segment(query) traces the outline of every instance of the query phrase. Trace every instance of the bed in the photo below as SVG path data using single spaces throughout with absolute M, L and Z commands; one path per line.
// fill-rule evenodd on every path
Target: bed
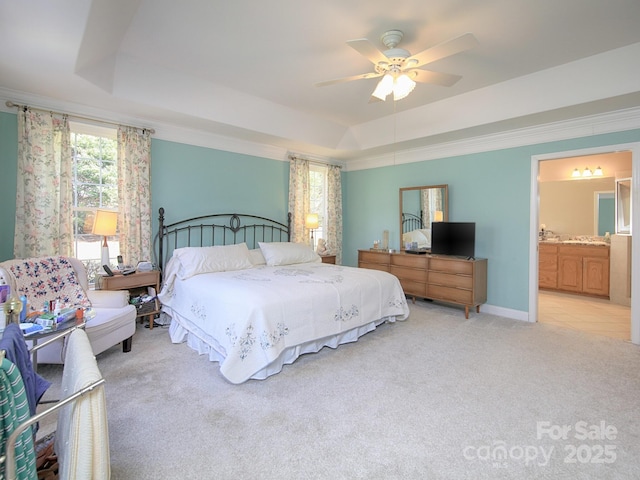
M 160 295 L 163 313 L 170 317 L 169 335 L 173 343 L 183 343 L 219 364 L 220 373 L 231 383 L 239 384 L 251 379 L 264 379 L 281 371 L 284 365 L 293 363 L 301 354 L 316 352 L 326 346 L 334 348 L 343 343 L 353 342 L 382 323 L 407 319 L 409 311 L 404 293 L 397 278 L 385 272 L 322 263 L 320 258 L 308 245 L 290 242 L 290 217 L 283 223 L 252 215 L 216 214 L 165 224 L 164 209 L 160 209 L 157 243 L 157 261 L 162 271 L 163 285 Z

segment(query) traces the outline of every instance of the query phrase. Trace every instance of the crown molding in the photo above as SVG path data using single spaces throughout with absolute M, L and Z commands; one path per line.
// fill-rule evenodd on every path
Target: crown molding
M 640 106 L 607 113 L 588 116 L 562 121 L 474 137 L 456 141 L 445 142 L 418 148 L 403 150 L 393 153 L 361 158 L 348 161 L 346 171 L 352 171 L 404 164 L 504 149 L 603 134 L 640 129 Z
M 40 96 L 30 95 L 0 87 L 0 111 L 15 113 L 15 108 L 9 108 L 4 104 L 7 100 L 40 108 L 56 110 L 74 115 L 90 117 L 110 122 L 141 126 L 156 129 L 153 138 L 168 141 L 280 161 L 288 161 L 289 154 L 294 151 L 301 156 L 305 156 L 325 163 L 342 165 L 344 171 L 353 171 L 397 165 L 543 143 L 636 129 L 640 129 L 640 107 L 637 107 L 550 123 L 434 144 L 422 147 L 399 150 L 394 152 L 371 156 L 364 154 L 360 157 L 343 161 L 328 156 L 322 157 L 296 149 L 249 141 L 161 122 L 150 122 L 144 119 L 114 113 L 67 102 L 62 102 Z

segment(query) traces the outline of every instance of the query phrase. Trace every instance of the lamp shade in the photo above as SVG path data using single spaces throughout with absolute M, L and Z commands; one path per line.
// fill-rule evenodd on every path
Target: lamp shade
M 314 229 L 318 228 L 319 224 L 319 221 L 318 214 L 310 213 L 306 215 L 305 222 L 305 227 L 310 229 Z
M 400 100 L 404 98 L 410 94 L 413 90 L 416 84 L 414 81 L 405 74 L 402 74 L 395 79 L 394 84 L 393 92 L 395 101 Z
M 385 74 L 378 84 L 372 95 L 377 98 L 384 101 L 389 94 L 393 91 L 394 81 L 393 77 L 389 74 Z
M 97 235 L 108 236 L 115 235 L 117 228 L 117 212 L 113 211 L 103 210 L 97 210 L 95 215 L 92 233 Z

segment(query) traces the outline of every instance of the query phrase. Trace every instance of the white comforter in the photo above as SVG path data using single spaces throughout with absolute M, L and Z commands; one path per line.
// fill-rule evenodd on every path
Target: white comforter
M 175 274 L 176 267 L 168 263 L 165 284 L 160 296 L 164 311 L 173 317 L 170 332 L 173 343 L 178 343 L 187 340 L 190 346 L 220 362 L 220 371 L 231 383 L 241 383 L 251 378 L 263 378 L 280 370 L 283 363 L 290 363 L 300 354 L 355 340 L 383 321 L 404 320 L 410 314 L 404 293 L 397 278 L 391 274 L 374 270 L 315 263 L 309 263 L 283 266 L 259 266 L 245 270 L 202 274 L 180 281 Z

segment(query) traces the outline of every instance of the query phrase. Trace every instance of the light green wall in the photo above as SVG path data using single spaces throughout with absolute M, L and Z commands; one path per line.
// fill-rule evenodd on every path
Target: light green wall
M 370 247 L 375 239 L 381 239 L 383 230 L 390 230 L 390 245 L 396 249 L 399 245 L 399 187 L 439 184 L 449 184 L 449 220 L 454 221 L 476 221 L 476 256 L 488 258 L 488 304 L 528 312 L 528 277 L 530 182 L 531 157 L 535 155 L 640 141 L 640 130 L 618 133 L 387 167 L 343 173 L 343 264 L 357 265 L 357 249 Z M 251 213 L 273 218 L 285 218 L 288 200 L 288 163 L 154 139 L 152 143 L 152 205 L 155 230 L 157 223 L 157 211 L 160 206 L 165 208 L 168 222 L 213 211 Z M 0 112 L 0 196 L 3 207 L 0 211 L 0 260 L 11 258 L 14 226 L 17 137 L 16 115 Z
M 357 265 L 357 250 L 371 247 L 374 239 L 379 239 L 386 228 L 390 231 L 391 248 L 399 248 L 399 188 L 424 185 L 449 184 L 449 221 L 476 221 L 476 257 L 488 259 L 488 304 L 528 312 L 528 283 L 531 157 L 535 155 L 640 141 L 640 130 L 631 131 L 509 149 L 346 173 L 345 182 L 343 264 Z
M 13 258 L 13 248 L 15 217 L 15 205 L 17 170 L 17 115 L 8 113 L 0 112 L 0 231 L 0 261 Z
M 253 214 L 286 222 L 288 199 L 288 187 L 289 163 L 161 140 L 152 140 L 152 163 L 151 176 L 154 229 L 157 229 L 158 207 L 165 208 L 165 221 L 168 223 L 185 218 L 216 212 Z

